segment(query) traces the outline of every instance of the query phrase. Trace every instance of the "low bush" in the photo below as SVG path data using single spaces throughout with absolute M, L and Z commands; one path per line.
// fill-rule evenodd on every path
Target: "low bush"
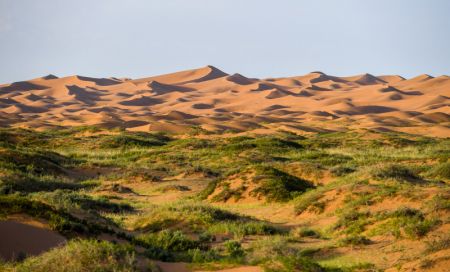
M 225 249 L 226 252 L 230 258 L 239 258 L 243 257 L 245 253 L 243 249 L 242 248 L 241 244 L 237 241 L 231 240 L 227 240 L 223 245 Z

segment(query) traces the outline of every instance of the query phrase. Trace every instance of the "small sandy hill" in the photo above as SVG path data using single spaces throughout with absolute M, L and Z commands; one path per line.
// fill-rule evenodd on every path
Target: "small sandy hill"
M 18 92 L 22 91 L 39 90 L 46 89 L 46 87 L 41 85 L 36 84 L 31 82 L 23 81 L 19 82 L 15 82 L 8 85 L 0 88 L 1 93 L 6 92 Z
M 38 80 L 46 80 L 57 79 L 58 77 L 52 74 L 48 74 L 48 75 L 35 79 Z
M 366 73 L 366 74 L 349 77 L 343 77 L 345 80 L 356 83 L 359 85 L 367 85 L 384 84 L 387 82 L 370 74 Z
M 148 82 L 148 87 L 150 87 L 153 93 L 158 94 L 156 95 L 166 94 L 172 92 L 187 92 L 192 91 L 194 90 L 190 88 L 173 85 L 165 84 L 159 82 L 155 80 Z
M 166 119 L 169 120 L 179 120 L 179 121 L 196 118 L 198 116 L 196 116 L 182 112 L 178 111 L 172 111 L 166 115 L 165 116 Z
M 390 84 L 398 82 L 405 80 L 405 78 L 401 76 L 397 75 L 381 75 L 383 76 L 378 76 L 376 77 Z
M 131 81 L 135 83 L 147 82 L 155 80 L 162 83 L 169 84 L 185 84 L 191 82 L 196 82 L 209 80 L 222 77 L 228 76 L 228 74 L 223 72 L 215 67 L 213 66 L 207 66 L 202 68 L 173 73 L 169 74 L 152 77 L 134 80 Z
M 64 244 L 66 240 L 64 237 L 57 233 L 48 229 L 45 225 L 38 221 L 32 220 L 25 220 L 21 219 L 19 220 L 10 220 L 0 221 L 0 240 L 2 241 L 0 244 L 0 258 L 7 261 L 12 261 L 31 255 L 37 255 L 54 247 Z
M 168 131 L 174 133 L 187 133 L 194 127 L 214 131 L 276 131 L 280 129 L 287 129 L 298 132 L 315 131 L 319 128 L 327 130 L 345 130 L 349 128 L 381 128 L 391 131 L 416 131 L 420 134 L 446 137 L 449 126 L 450 104 L 450 76 L 433 77 L 425 74 L 409 79 L 396 75 L 375 76 L 368 74 L 346 77 L 338 77 L 319 72 L 313 72 L 303 76 L 260 79 L 252 78 L 236 73 L 230 75 L 212 66 L 206 66 L 201 68 L 138 79 L 100 78 L 77 76 L 58 77 L 50 75 L 30 80 L 0 85 L 0 102 L 1 124 L 5 126 L 38 127 L 94 125 L 149 131 Z
M 240 74 L 236 73 L 232 75 L 226 77 L 226 81 L 227 80 L 236 84 L 243 85 L 248 85 L 253 83 L 258 80 L 254 79 L 250 79 Z

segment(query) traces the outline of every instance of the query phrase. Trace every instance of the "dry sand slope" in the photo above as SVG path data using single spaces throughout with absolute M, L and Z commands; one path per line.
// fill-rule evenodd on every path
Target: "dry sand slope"
M 211 131 L 251 131 L 263 133 L 279 130 L 286 130 L 298 133 L 305 133 L 363 128 L 399 131 L 445 137 L 450 136 L 450 76 L 432 77 L 424 74 L 407 80 L 399 76 L 375 76 L 368 74 L 349 77 L 336 77 L 317 72 L 295 77 L 262 79 L 248 78 L 239 74 L 230 75 L 212 66 L 202 68 L 140 79 L 95 78 L 72 76 L 61 78 L 52 75 L 31 80 L 0 85 L 0 125 L 5 126 L 43 128 L 62 126 L 95 125 L 109 127 L 121 127 L 136 131 L 165 131 L 184 134 L 196 126 Z

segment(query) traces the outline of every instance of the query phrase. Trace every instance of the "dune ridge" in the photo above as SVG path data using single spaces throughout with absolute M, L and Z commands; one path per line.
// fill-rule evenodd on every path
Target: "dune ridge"
M 287 130 L 297 133 L 308 133 L 319 130 L 341 131 L 355 128 L 374 129 L 382 128 L 397 131 L 442 137 L 450 137 L 450 76 L 433 77 L 425 74 L 409 79 L 396 75 L 386 75 L 378 76 L 367 74 L 345 77 L 338 77 L 319 72 L 313 72 L 303 76 L 261 79 L 252 78 L 236 73 L 230 74 L 210 65 L 202 68 L 137 79 L 95 78 L 76 75 L 65 77 L 49 75 L 29 80 L 0 85 L 0 122 L 3 126 L 43 128 L 90 125 L 110 127 L 115 126 L 135 131 L 166 131 L 176 133 L 186 133 L 194 128 L 217 132 L 230 131 L 240 132 L 249 131 L 268 133 L 279 130 Z

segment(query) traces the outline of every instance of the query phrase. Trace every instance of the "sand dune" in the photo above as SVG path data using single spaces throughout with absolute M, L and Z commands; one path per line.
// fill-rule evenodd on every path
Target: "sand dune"
M 195 126 L 214 131 L 228 130 L 245 131 L 275 131 L 282 129 L 310 132 L 319 127 L 325 130 L 343 130 L 353 127 L 402 131 L 416 131 L 421 134 L 447 137 L 450 123 L 450 76 L 433 77 L 425 74 L 409 79 L 396 75 L 375 76 L 370 74 L 342 77 L 331 76 L 321 72 L 313 72 L 303 76 L 261 79 L 251 78 L 236 73 L 230 75 L 210 65 L 202 68 L 137 79 L 97 78 L 78 76 L 58 77 L 51 75 L 29 80 L 0 85 L 0 121 L 3 126 L 46 128 L 64 126 L 92 125 L 112 127 L 117 126 L 136 131 L 166 131 L 174 133 L 186 133 Z
M 2 243 L 0 243 L 0 259 L 8 261 L 13 261 L 19 258 L 22 258 L 27 255 L 37 255 L 48 250 L 53 247 L 61 245 L 65 243 L 66 239 L 57 233 L 45 228 L 39 221 L 29 220 L 27 222 L 23 223 L 19 221 L 11 220 L 7 220 L 5 221 L 0 221 L 0 236 Z

